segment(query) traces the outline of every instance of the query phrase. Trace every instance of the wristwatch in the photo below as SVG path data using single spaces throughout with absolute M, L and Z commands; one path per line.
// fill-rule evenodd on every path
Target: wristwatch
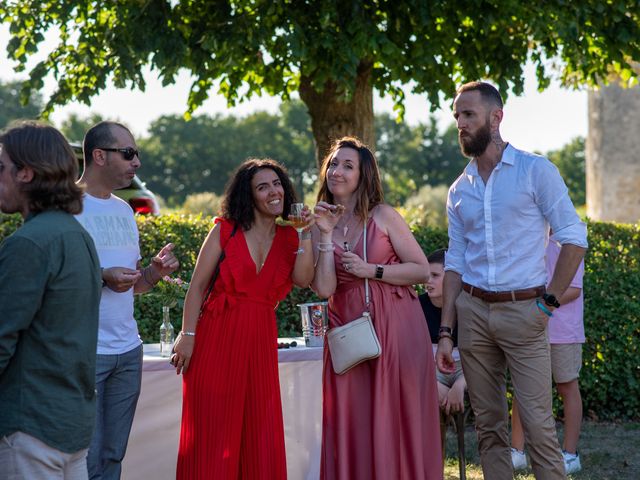
M 381 265 L 377 264 L 375 270 L 375 278 L 378 279 L 382 279 L 384 272 L 384 267 Z
M 560 304 L 556 298 L 553 294 L 543 293 L 542 298 L 546 304 L 546 305 L 551 306 L 555 308 L 559 308 Z

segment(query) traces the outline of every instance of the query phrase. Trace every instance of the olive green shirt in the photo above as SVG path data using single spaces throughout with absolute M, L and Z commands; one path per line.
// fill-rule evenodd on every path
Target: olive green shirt
M 95 422 L 95 367 L 99 304 L 101 289 L 101 276 L 99 262 L 92 239 L 71 214 L 59 211 L 47 211 L 28 217 L 24 225 L 0 244 L 0 438 L 18 431 L 28 434 L 61 451 L 71 453 L 88 448 Z

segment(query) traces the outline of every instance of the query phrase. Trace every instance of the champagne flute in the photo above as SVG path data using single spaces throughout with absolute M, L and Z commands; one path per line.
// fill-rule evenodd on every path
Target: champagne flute
M 304 249 L 301 247 L 302 235 L 303 230 L 307 227 L 308 221 L 304 219 L 302 213 L 304 209 L 304 203 L 292 203 L 289 218 L 289 223 L 295 228 L 298 233 L 300 246 L 296 253 L 303 253 Z

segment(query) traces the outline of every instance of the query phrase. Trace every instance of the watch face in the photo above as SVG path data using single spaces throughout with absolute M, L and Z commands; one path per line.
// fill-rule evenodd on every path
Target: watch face
M 551 294 L 543 294 L 543 299 L 547 305 L 552 306 L 556 308 L 558 308 L 560 305 L 555 296 Z

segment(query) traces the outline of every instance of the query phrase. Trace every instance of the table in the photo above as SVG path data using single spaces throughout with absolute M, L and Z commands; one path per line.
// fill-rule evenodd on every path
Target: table
M 137 480 L 141 479 L 170 480 L 175 479 L 177 453 L 180 425 L 182 394 L 182 379 L 169 364 L 167 358 L 160 357 L 159 344 L 144 344 L 142 388 L 123 465 L 122 480 Z M 283 409 L 288 480 L 318 480 L 320 465 L 321 417 L 322 348 L 305 348 L 303 338 L 279 339 L 280 343 L 296 340 L 298 347 L 278 350 L 280 383 Z

